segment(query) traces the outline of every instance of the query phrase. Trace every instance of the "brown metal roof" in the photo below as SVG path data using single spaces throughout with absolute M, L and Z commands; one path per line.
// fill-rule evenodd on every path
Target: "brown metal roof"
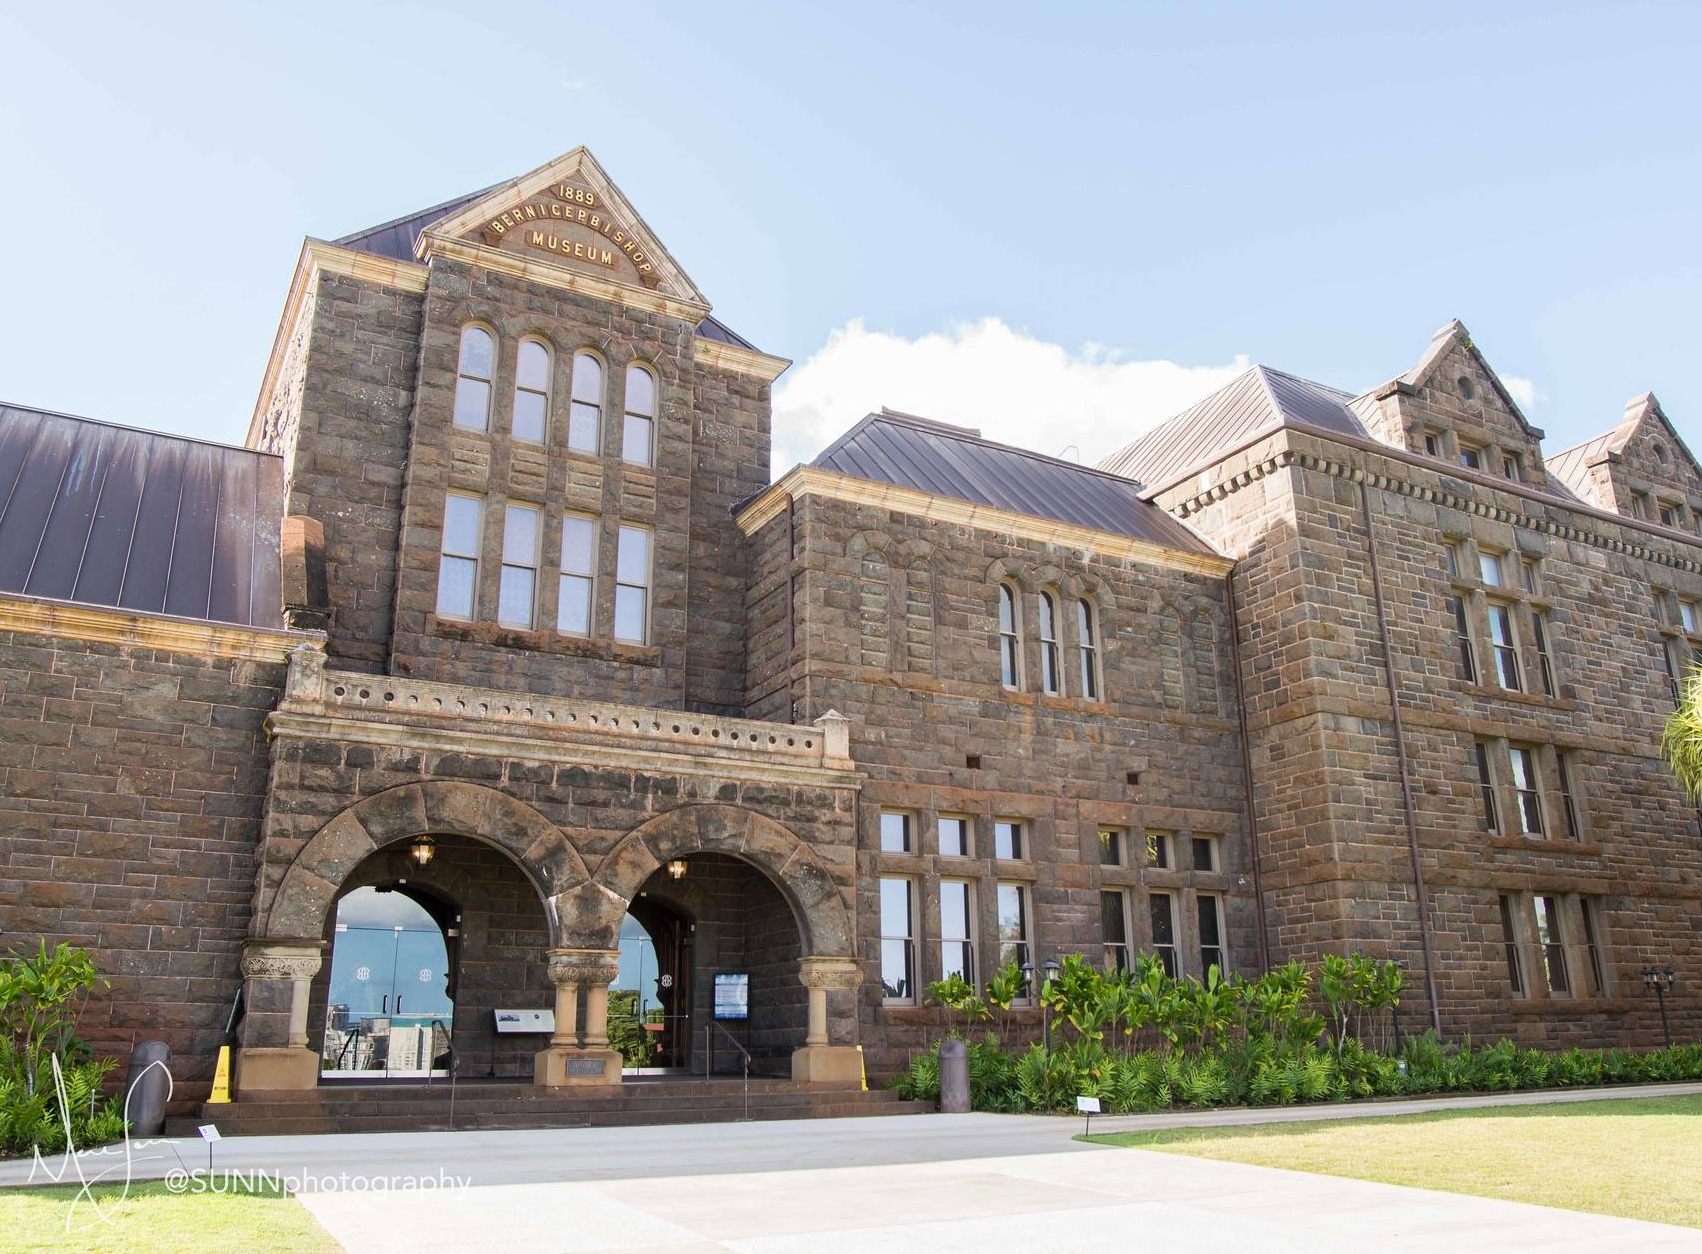
M 227 623 L 276 628 L 283 626 L 278 539 L 283 507 L 281 460 L 275 456 L 17 406 L 0 405 L 0 591 Z
M 1211 463 L 1249 438 L 1290 425 L 1310 428 L 1329 433 L 1366 437 L 1368 433 L 1350 409 L 1351 394 L 1257 364 L 1213 394 L 1102 460 L 1100 469 L 1137 479 L 1151 490 L 1161 490 Z
M 1165 512 L 1140 497 L 1140 484 L 1122 477 L 981 438 L 977 432 L 888 411 L 868 415 L 810 464 L 841 474 L 1138 539 L 1189 553 L 1214 554 L 1214 550 Z

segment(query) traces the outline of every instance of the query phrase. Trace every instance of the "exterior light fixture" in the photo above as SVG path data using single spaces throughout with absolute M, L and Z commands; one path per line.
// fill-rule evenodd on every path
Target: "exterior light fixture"
M 668 875 L 675 880 L 683 879 L 687 870 L 687 861 L 682 858 L 673 858 L 666 865 Z
M 1639 971 L 1646 989 L 1656 994 L 1660 1010 L 1664 1040 L 1667 1047 L 1671 1047 L 1672 1041 L 1667 1013 L 1665 1006 L 1665 996 L 1673 990 L 1675 982 L 1675 970 L 1670 966 L 1663 968 L 1650 966 Z
M 429 835 L 423 835 L 416 838 L 412 843 L 410 849 L 410 854 L 420 866 L 424 867 L 430 863 L 435 855 L 436 845 L 434 838 Z

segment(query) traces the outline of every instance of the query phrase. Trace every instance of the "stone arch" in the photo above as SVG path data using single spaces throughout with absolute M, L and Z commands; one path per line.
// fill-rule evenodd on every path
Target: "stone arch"
M 852 957 L 851 922 L 832 872 L 810 847 L 781 823 L 737 806 L 709 803 L 681 806 L 645 822 L 627 834 L 602 861 L 591 881 L 558 896 L 556 911 L 567 937 L 562 943 L 573 948 L 615 950 L 622 918 L 642 885 L 671 858 L 713 851 L 739 858 L 764 874 L 791 907 L 807 957 Z
M 518 864 L 543 900 L 553 936 L 560 928 L 550 904 L 559 894 L 589 878 L 582 858 L 559 829 L 535 809 L 497 790 L 467 782 L 433 780 L 391 788 L 353 803 L 323 826 L 292 860 L 264 914 L 260 937 L 296 938 L 317 937 L 323 932 L 326 915 L 348 875 L 372 853 L 422 834 L 466 836 L 504 851 Z

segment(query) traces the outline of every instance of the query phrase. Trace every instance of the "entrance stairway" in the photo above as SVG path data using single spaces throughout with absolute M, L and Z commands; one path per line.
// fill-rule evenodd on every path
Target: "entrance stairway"
M 931 1102 L 907 1101 L 886 1090 L 752 1078 L 747 1091 L 741 1079 L 641 1077 L 607 1088 L 544 1089 L 520 1082 L 459 1081 L 453 1091 L 448 1081 L 420 1084 L 323 1085 L 315 1089 L 255 1092 L 233 1103 L 202 1106 L 199 1122 L 215 1123 L 223 1135 L 283 1135 L 324 1133 L 630 1126 L 709 1122 L 922 1114 L 934 1109 Z

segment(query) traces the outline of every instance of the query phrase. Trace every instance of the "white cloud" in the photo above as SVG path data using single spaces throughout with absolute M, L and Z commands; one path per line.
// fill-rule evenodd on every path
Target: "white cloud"
M 1229 381 L 1249 366 L 1244 356 L 1222 365 L 1186 366 L 1163 360 L 1125 360 L 1121 353 L 1093 343 L 1074 351 L 1021 333 L 994 316 L 912 339 L 868 329 L 859 318 L 832 332 L 825 345 L 783 376 L 774 396 L 774 474 L 809 459 L 866 414 L 883 406 L 937 420 L 980 429 L 985 437 L 1056 456 L 1065 455 L 1089 465 Z
M 1529 411 L 1538 398 L 1533 380 L 1517 376 L 1499 375 L 1500 381 L 1522 410 Z

